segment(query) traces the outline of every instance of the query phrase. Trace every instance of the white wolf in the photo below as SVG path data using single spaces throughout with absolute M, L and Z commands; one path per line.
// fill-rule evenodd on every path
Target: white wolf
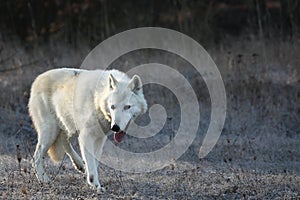
M 64 153 L 67 153 L 75 167 L 82 172 L 86 172 L 88 183 L 99 190 L 105 190 L 99 182 L 97 169 L 98 163 L 91 151 L 101 151 L 108 134 L 113 130 L 115 142 L 121 142 L 126 133 L 126 130 L 131 120 L 141 114 L 146 112 L 147 108 L 147 104 L 143 94 L 141 78 L 135 74 L 131 79 L 124 73 L 117 70 L 92 70 L 94 71 L 63 68 L 48 71 L 38 76 L 32 85 L 29 103 L 29 111 L 38 135 L 38 141 L 33 158 L 33 166 L 36 170 L 36 174 L 39 180 L 46 182 L 50 181 L 43 168 L 43 159 L 47 150 L 51 160 L 58 161 L 63 158 Z M 70 144 L 69 140 L 75 133 L 79 134 L 79 144 L 83 161 Z M 89 144 L 90 149 L 87 149 L 84 140 L 90 137 L 96 138 L 98 145 Z

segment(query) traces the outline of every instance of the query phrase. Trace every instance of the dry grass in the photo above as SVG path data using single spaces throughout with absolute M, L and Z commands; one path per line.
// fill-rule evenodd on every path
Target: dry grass
M 264 198 L 277 199 L 284 199 L 299 198 L 299 190 L 300 176 L 292 172 L 249 169 L 225 163 L 214 163 L 207 161 L 202 161 L 197 164 L 192 164 L 179 161 L 168 167 L 156 172 L 141 174 L 131 174 L 119 172 L 103 166 L 100 169 L 100 176 L 101 182 L 108 190 L 104 193 L 98 194 L 86 185 L 84 175 L 80 174 L 73 169 L 69 161 L 65 161 L 61 164 L 55 166 L 47 161 L 46 168 L 50 175 L 53 181 L 48 184 L 42 184 L 37 181 L 28 161 L 24 160 L 21 161 L 21 168 L 18 168 L 18 162 L 10 156 L 1 156 L 2 168 L 1 173 L 1 195 L 3 199 L 21 199 L 25 198 L 36 199 L 128 199 L 147 199 L 152 198 L 159 199 L 196 199 L 203 198 L 210 199 L 214 198 L 231 199 L 259 199 Z

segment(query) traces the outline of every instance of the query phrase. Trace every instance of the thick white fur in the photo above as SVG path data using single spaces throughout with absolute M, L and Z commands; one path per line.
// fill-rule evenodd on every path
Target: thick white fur
M 107 70 L 109 71 L 97 70 L 92 71 L 86 70 L 72 69 L 63 68 L 48 71 L 38 76 L 32 85 L 30 98 L 28 106 L 30 114 L 38 135 L 38 141 L 33 158 L 33 165 L 36 170 L 36 174 L 39 180 L 46 182 L 50 181 L 43 167 L 43 159 L 47 151 L 52 160 L 57 161 L 61 160 L 64 154 L 67 153 L 75 167 L 82 172 L 86 171 L 87 181 L 90 185 L 100 190 L 104 189 L 99 182 L 97 169 L 98 163 L 92 153 L 86 148 L 85 139 L 96 135 L 97 147 L 90 147 L 95 151 L 100 149 L 101 151 L 106 139 L 106 135 L 110 133 L 111 126 L 118 124 L 121 130 L 125 131 L 130 121 L 147 110 L 147 104 L 143 94 L 141 79 L 136 75 L 131 79 L 125 74 L 116 70 Z M 79 133 L 79 144 L 83 161 L 70 144 L 69 140 L 75 133 Z M 101 129 L 95 129 L 92 127 L 99 127 L 100 124 Z

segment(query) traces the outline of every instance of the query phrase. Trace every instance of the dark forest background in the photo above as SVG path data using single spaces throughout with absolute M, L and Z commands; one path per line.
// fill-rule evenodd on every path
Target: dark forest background
M 1 36 L 4 37 L 18 36 L 23 42 L 46 41 L 51 35 L 57 35 L 76 46 L 78 39 L 86 39 L 92 46 L 112 35 L 130 29 L 138 27 L 151 26 L 158 26 L 177 30 L 187 34 L 199 41 L 206 43 L 211 42 L 219 42 L 230 36 L 238 36 L 245 33 L 263 36 L 268 38 L 275 37 L 284 38 L 299 37 L 300 17 L 300 3 L 296 0 L 179 0 L 166 0 L 162 1 L 158 0 L 142 0 L 134 1 L 126 0 L 122 1 L 114 0 L 110 1 L 100 0 L 96 1 L 90 0 L 77 0 L 73 1 L 53 0 L 12 0 L 10 1 L 0 0 L 0 20 Z

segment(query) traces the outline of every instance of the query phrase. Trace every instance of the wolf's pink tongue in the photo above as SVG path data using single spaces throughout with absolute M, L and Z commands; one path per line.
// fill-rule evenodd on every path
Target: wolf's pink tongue
M 126 132 L 122 131 L 118 131 L 120 132 L 115 132 L 114 134 L 114 138 L 115 142 L 120 143 L 126 134 Z

